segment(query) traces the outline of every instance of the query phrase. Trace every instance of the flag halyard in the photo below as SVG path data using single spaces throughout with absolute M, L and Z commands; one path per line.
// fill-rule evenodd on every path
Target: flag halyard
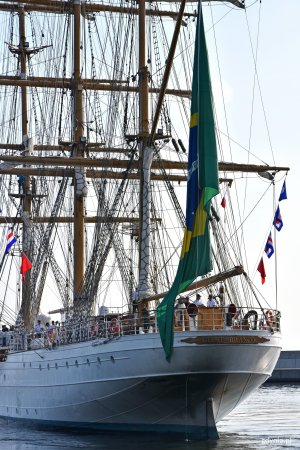
M 283 222 L 279 206 L 279 202 L 287 199 L 286 180 L 284 180 L 282 188 L 279 197 L 278 203 L 273 220 L 273 225 L 276 230 L 279 231 L 283 228 Z M 273 244 L 272 233 L 270 230 L 264 250 L 264 251 L 269 259 L 275 252 L 275 245 Z M 257 268 L 258 271 L 261 275 L 261 279 L 263 285 L 266 279 L 266 274 L 263 259 L 262 257 Z

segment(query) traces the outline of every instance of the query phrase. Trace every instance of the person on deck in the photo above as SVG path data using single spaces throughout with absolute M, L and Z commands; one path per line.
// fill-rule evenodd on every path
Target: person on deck
M 175 306 L 175 323 L 176 327 L 181 327 L 183 326 L 184 318 L 184 312 L 185 308 L 184 299 L 180 297 L 177 301 L 177 303 Z
M 132 308 L 133 316 L 136 312 L 137 314 L 138 308 L 138 303 L 139 295 L 137 289 L 132 291 Z
M 2 346 L 5 347 L 8 345 L 8 332 L 9 330 L 6 325 L 2 325 Z
M 189 316 L 192 318 L 194 326 L 196 325 L 196 317 L 198 308 L 197 307 L 195 304 L 190 302 L 188 297 L 187 296 L 184 300 L 185 305 Z
M 57 336 L 57 329 L 54 321 L 52 321 L 51 324 L 52 333 L 50 334 L 49 335 L 49 336 L 51 339 L 52 346 L 54 347 L 56 346 Z
M 209 295 L 207 303 L 207 307 L 216 307 L 218 306 L 217 302 L 213 296 L 214 295 L 210 294 Z
M 228 311 L 226 315 L 226 326 L 230 326 L 231 327 L 235 318 L 237 313 L 237 309 L 234 303 L 231 303 L 228 307 Z
M 150 320 L 149 316 L 149 312 L 146 306 L 147 305 L 143 305 L 142 310 L 143 328 L 144 333 L 147 333 L 149 330 L 150 324 L 149 320 Z
M 203 302 L 200 294 L 196 294 L 196 296 L 195 305 L 199 308 L 206 307 L 206 306 Z
M 35 333 L 35 337 L 40 338 L 41 338 L 42 332 L 43 332 L 43 328 L 41 322 L 41 320 L 38 320 L 38 321 L 34 328 Z

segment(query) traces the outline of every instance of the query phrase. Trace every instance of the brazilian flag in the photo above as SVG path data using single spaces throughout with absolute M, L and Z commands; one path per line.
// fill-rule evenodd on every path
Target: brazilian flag
M 186 226 L 180 260 L 176 276 L 171 289 L 157 309 L 157 315 L 159 330 L 167 361 L 171 358 L 173 343 L 173 328 L 174 306 L 177 295 L 186 289 L 198 276 L 206 274 L 212 270 L 209 228 L 208 222 L 211 200 L 219 191 L 217 152 L 211 87 L 201 6 L 200 2 L 198 11 L 194 63 L 189 144 L 186 220 Z

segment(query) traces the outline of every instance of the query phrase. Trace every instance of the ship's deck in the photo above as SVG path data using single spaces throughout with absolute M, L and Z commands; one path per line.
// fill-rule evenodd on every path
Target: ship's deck
M 136 311 L 135 313 L 127 314 L 110 313 L 104 316 L 94 316 L 86 320 L 71 320 L 61 323 L 57 322 L 47 327 L 43 327 L 43 331 L 39 333 L 34 332 L 29 333 L 16 329 L 12 331 L 0 332 L 0 343 L 2 358 L 9 352 L 32 350 L 40 348 L 53 348 L 57 346 L 99 339 L 99 338 L 108 339 L 129 335 L 159 333 L 155 311 Z M 234 313 L 227 307 L 199 307 L 189 316 L 187 309 L 185 307 L 175 309 L 174 316 L 174 332 L 199 331 L 209 332 L 215 330 L 231 332 L 261 330 L 280 331 L 280 311 L 265 309 L 256 310 L 243 307 L 236 308 Z

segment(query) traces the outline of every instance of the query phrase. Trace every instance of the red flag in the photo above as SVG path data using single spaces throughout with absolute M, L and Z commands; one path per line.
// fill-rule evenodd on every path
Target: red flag
M 25 254 L 26 253 L 22 253 L 22 257 L 21 268 L 20 272 L 24 280 L 25 280 L 25 273 L 32 268 L 32 264 L 31 263 Z
M 263 285 L 265 282 L 266 274 L 264 265 L 263 258 L 261 258 L 260 262 L 257 268 L 257 269 L 259 272 L 261 276 L 261 281 Z
M 226 200 L 225 196 L 224 196 L 221 201 L 221 205 L 224 209 L 226 206 Z

